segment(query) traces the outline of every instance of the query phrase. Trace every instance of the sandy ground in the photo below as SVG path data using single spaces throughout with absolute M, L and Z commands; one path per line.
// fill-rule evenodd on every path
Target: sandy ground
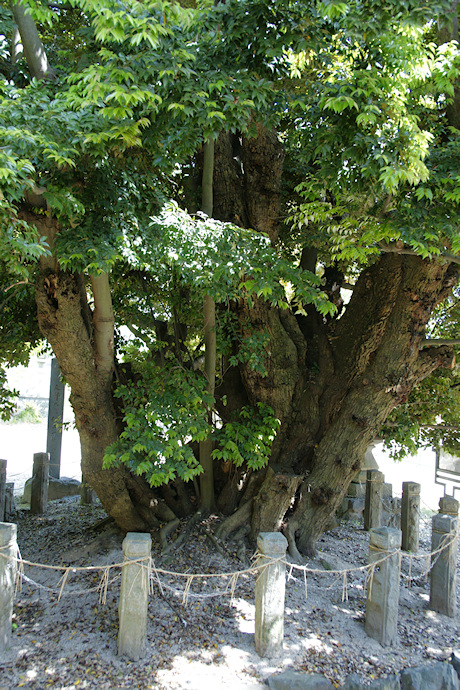
M 240 574 L 232 600 L 229 590 L 229 578 L 193 581 L 187 605 L 182 602 L 185 581 L 172 573 L 227 573 L 246 569 L 252 555 L 248 547 L 244 563 L 236 556 L 237 544 L 228 543 L 222 556 L 205 533 L 213 530 L 218 519 L 213 517 L 196 529 L 189 540 L 162 557 L 155 542 L 152 550 L 155 566 L 170 573 L 160 573 L 161 589 L 154 579 L 149 600 L 146 653 L 142 661 L 132 662 L 117 656 L 118 608 L 122 536 L 113 525 L 97 526 L 104 513 L 99 506 L 81 507 L 75 498 L 53 502 L 44 516 L 32 516 L 24 509 L 17 516 L 19 542 L 23 560 L 70 568 L 100 566 L 101 570 L 70 571 L 59 600 L 63 570 L 46 570 L 37 566 L 25 566 L 25 579 L 15 598 L 13 634 L 10 647 L 0 660 L 0 688 L 59 688 L 66 690 L 81 688 L 157 688 L 161 690 L 214 690 L 218 688 L 249 690 L 262 689 L 269 674 L 286 669 L 323 673 L 338 688 L 351 672 L 369 681 L 410 666 L 418 666 L 434 660 L 447 660 L 459 637 L 459 622 L 428 610 L 429 583 L 420 575 L 427 559 L 414 560 L 411 565 L 411 584 L 408 588 L 409 560 L 403 557 L 397 645 L 385 648 L 364 633 L 365 583 L 364 573 L 348 573 L 345 588 L 343 574 L 334 574 L 331 569 L 341 571 L 368 563 L 368 536 L 359 522 L 343 523 L 322 538 L 317 557 L 306 564 L 317 573 L 307 573 L 307 590 L 302 572 L 293 570 L 287 580 L 284 651 L 279 659 L 261 659 L 254 650 L 254 573 Z M 422 521 L 421 553 L 430 553 L 430 520 Z M 105 604 L 101 602 L 99 587 L 103 568 L 111 564 Z

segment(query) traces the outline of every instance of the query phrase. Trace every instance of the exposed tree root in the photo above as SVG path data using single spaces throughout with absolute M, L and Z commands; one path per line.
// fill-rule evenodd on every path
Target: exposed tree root
M 238 545 L 236 552 L 237 557 L 245 566 L 249 566 L 249 560 L 247 557 L 244 539 L 249 534 L 249 529 L 247 526 L 239 529 L 232 539 L 232 541 L 236 541 Z M 224 544 L 220 543 L 220 541 L 217 537 L 202 526 L 202 530 L 216 550 L 223 556 L 227 558 L 232 558 L 233 554 L 228 550 Z
M 168 555 L 172 549 L 176 550 L 180 548 L 185 539 L 189 537 L 195 525 L 202 519 L 203 515 L 201 508 L 190 518 L 186 525 L 184 529 L 179 535 L 175 541 L 167 544 L 163 547 L 163 541 L 162 544 L 162 556 Z M 179 523 L 179 520 L 176 521 Z
M 179 500 L 185 515 L 190 515 L 193 511 L 193 506 L 192 502 L 190 498 L 190 493 L 184 481 L 180 480 L 176 480 L 176 489 Z
M 96 531 L 103 528 L 107 525 L 115 522 L 114 518 L 110 517 L 112 516 L 108 516 L 100 520 L 93 525 L 90 526 L 85 529 L 86 532 L 95 531 Z
M 174 518 L 161 528 L 159 534 L 162 551 L 163 556 L 170 550 L 171 544 L 168 544 L 167 537 L 179 526 L 180 522 L 179 518 Z
M 161 521 L 165 521 L 169 522 L 177 518 L 177 516 L 171 508 L 167 505 L 165 501 L 159 498 L 153 498 L 150 502 L 150 506 L 152 514 Z
M 253 471 L 249 471 L 245 480 L 244 485 L 242 489 L 242 496 L 240 501 L 240 505 L 242 505 L 255 497 L 263 483 L 267 470 L 263 469 L 255 472 Z
M 297 548 L 295 536 L 295 532 L 297 528 L 297 524 L 291 519 L 285 526 L 282 531 L 288 542 L 288 553 L 292 560 L 299 565 L 304 565 L 304 560 L 301 555 Z
M 224 474 L 227 478 L 223 487 L 219 494 L 216 504 L 218 510 L 227 516 L 232 514 L 240 501 L 241 495 L 241 488 L 240 486 L 245 473 L 244 469 L 238 468 L 233 465 L 230 470 L 226 470 Z
M 298 488 L 302 480 L 303 476 L 282 472 L 275 473 L 269 466 L 264 481 L 257 495 L 255 496 L 251 524 L 251 537 L 255 541 L 259 532 L 265 532 L 278 531 L 280 528 L 285 515 L 291 504 Z
M 213 546 L 222 556 L 227 557 L 230 555 L 228 551 L 224 546 L 220 544 L 217 538 L 203 526 L 201 528 L 206 537 L 210 541 Z
M 167 507 L 175 516 L 179 516 L 183 517 L 181 509 L 180 501 L 177 500 L 177 495 L 176 486 L 172 486 L 167 484 L 160 487 L 161 499 Z
M 250 566 L 250 561 L 247 556 L 246 545 L 245 547 L 244 541 L 241 541 L 237 549 L 236 554 L 238 558 L 243 564 L 246 568 Z
M 252 512 L 253 501 L 252 499 L 243 505 L 234 513 L 222 522 L 216 531 L 216 538 L 223 540 L 230 534 L 249 520 Z
M 248 535 L 250 530 L 248 525 L 245 525 L 239 529 L 238 530 L 233 536 L 232 539 L 234 541 L 239 542 L 245 539 Z

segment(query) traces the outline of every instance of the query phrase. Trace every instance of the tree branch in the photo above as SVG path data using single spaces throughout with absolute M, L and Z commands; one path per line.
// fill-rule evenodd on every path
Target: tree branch
M 13 4 L 12 9 L 14 18 L 20 34 L 23 50 L 31 76 L 38 80 L 45 79 L 55 80 L 56 74 L 49 66 L 45 50 L 42 42 L 39 36 L 36 25 L 32 17 L 27 11 L 27 6 L 20 4 Z M 18 47 L 16 44 L 14 51 L 18 52 Z
M 21 285 L 27 284 L 30 282 L 27 280 L 23 281 L 21 281 L 10 286 L 4 289 L 5 293 L 13 288 L 17 288 L 11 294 L 7 296 L 5 300 L 1 303 L 0 304 L 0 312 L 3 311 L 3 310 L 7 303 L 10 299 L 14 298 L 19 291 Z
M 447 431 L 460 431 L 460 426 L 447 425 L 441 424 L 420 424 L 419 427 L 421 429 L 441 429 Z M 390 428 L 395 428 L 403 426 L 397 422 L 386 422 L 383 426 Z
M 404 247 L 400 248 L 395 245 L 386 245 L 378 244 L 380 251 L 387 253 L 395 253 L 405 255 L 420 256 L 420 254 L 413 250 L 408 249 Z M 438 256 L 434 256 L 431 260 L 439 260 L 443 259 L 447 262 L 453 263 L 460 264 L 460 256 L 445 253 Z
M 455 345 L 460 345 L 460 337 L 455 339 L 427 339 L 423 341 L 420 345 L 420 349 L 431 347 L 437 347 Z

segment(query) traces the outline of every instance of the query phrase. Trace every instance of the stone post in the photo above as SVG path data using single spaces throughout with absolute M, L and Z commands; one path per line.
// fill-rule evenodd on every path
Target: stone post
M 6 478 L 7 460 L 1 459 L 0 462 L 0 522 L 3 522 L 5 515 L 6 487 Z
M 5 522 L 11 522 L 11 519 L 15 511 L 14 490 L 14 483 L 10 482 L 6 483 L 5 504 Z
M 90 505 L 94 503 L 96 496 L 95 492 L 91 487 L 86 481 L 82 474 L 82 480 L 80 492 L 80 501 L 81 505 Z
M 17 532 L 17 528 L 16 524 L 12 524 L 0 522 L 0 652 L 6 650 L 11 638 L 12 624 L 13 602 L 17 564 L 16 560 L 17 554 L 17 543 L 16 538 Z
M 64 402 L 65 385 L 61 380 L 59 367 L 56 357 L 51 360 L 51 368 L 49 398 L 47 433 L 47 445 L 46 450 L 49 454 L 50 458 L 49 471 L 49 476 L 58 479 L 60 478 L 61 451 L 62 443 L 62 429 Z
M 31 500 L 30 509 L 32 514 L 41 514 L 46 510 L 48 499 L 49 471 L 49 453 L 35 453 L 33 457 L 33 473 L 31 487 Z
M 123 542 L 124 562 L 122 569 L 122 575 L 119 608 L 118 654 L 127 656 L 131 659 L 136 661 L 144 654 L 146 637 L 149 579 L 149 571 L 148 567 L 151 550 L 151 536 L 147 533 L 128 532 Z
M 397 640 L 397 628 L 400 576 L 400 557 L 399 552 L 401 544 L 401 531 L 391 527 L 381 527 L 370 530 L 369 557 L 370 564 L 387 557 L 381 564 L 375 566 L 373 574 L 371 570 L 367 593 L 365 631 L 367 635 L 377 640 L 383 646 L 389 646 L 395 644 Z
M 285 583 L 285 564 L 280 562 L 269 563 L 272 559 L 285 558 L 288 543 L 286 539 L 281 533 L 269 532 L 259 534 L 257 541 L 258 550 L 261 555 L 261 564 L 270 563 L 260 570 L 256 581 L 255 592 L 255 648 L 260 657 L 269 657 L 281 655 L 283 650 L 284 623 Z
M 433 553 L 443 546 L 447 547 L 432 556 L 432 566 L 430 574 L 430 597 L 429 608 L 452 618 L 456 616 L 456 573 L 457 551 L 457 527 L 458 519 L 454 516 L 437 513 L 432 519 L 432 538 L 431 549 Z
M 382 496 L 384 476 L 383 473 L 377 470 L 367 470 L 366 490 L 364 516 L 364 529 L 368 530 L 380 527 L 382 523 L 383 502 Z
M 452 496 L 445 496 L 440 498 L 439 503 L 439 513 L 456 517 L 458 517 L 459 509 L 459 501 Z
M 402 487 L 401 519 L 402 541 L 402 550 L 417 553 L 419 548 L 419 529 L 420 499 L 421 485 L 414 482 L 403 482 Z

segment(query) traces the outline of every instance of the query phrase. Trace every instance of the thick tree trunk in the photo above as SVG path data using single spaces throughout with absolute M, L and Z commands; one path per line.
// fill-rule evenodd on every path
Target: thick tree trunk
M 287 356 L 286 336 L 298 341 L 298 331 L 286 329 L 284 338 L 272 327 L 273 313 L 266 314 L 265 331 L 270 334 L 269 375 L 265 379 L 242 368 L 244 384 L 253 396 L 271 405 L 284 422 L 280 437 L 282 441 L 275 445 L 271 460 L 272 468 L 289 468 L 291 472 L 305 475 L 290 526 L 297 531 L 299 548 L 305 553 L 312 554 L 316 542 L 340 504 L 353 477 L 360 468 L 366 450 L 395 406 L 404 401 L 417 383 L 439 366 L 452 366 L 453 354 L 447 347 L 434 351 L 420 349 L 425 326 L 434 306 L 451 290 L 457 279 L 454 267 L 413 257 L 392 255 L 383 257 L 360 277 L 347 310 L 341 319 L 328 324 L 319 319 L 314 332 L 311 321 L 304 329 L 305 349 L 318 338 L 325 348 L 319 362 L 301 365 L 300 360 Z M 269 515 L 279 501 L 266 493 L 259 498 L 270 503 L 264 509 Z M 282 381 L 271 378 L 283 371 L 278 360 L 285 354 Z M 257 309 L 256 319 L 259 327 L 263 310 Z M 258 527 L 254 510 L 254 528 Z M 296 352 L 303 351 L 297 344 Z
M 135 506 L 131 497 L 147 493 L 141 492 L 124 467 L 105 470 L 101 466 L 106 448 L 117 439 L 119 431 L 112 400 L 113 356 L 113 317 L 107 275 L 93 277 L 93 288 L 96 305 L 92 320 L 86 297 L 86 290 L 81 276 L 60 271 L 53 257 L 48 257 L 42 260 L 36 286 L 36 297 L 38 320 L 41 331 L 52 347 L 63 375 L 71 390 L 71 400 L 80 437 L 82 456 L 82 471 L 86 480 L 96 492 L 104 507 L 123 529 L 130 531 L 141 531 L 153 526 L 156 522 L 152 511 L 148 511 L 148 496 L 144 495 L 144 501 Z M 41 233 L 47 235 L 51 247 L 54 239 L 55 225 L 49 220 L 39 228 Z
M 455 266 L 439 261 L 425 261 L 417 256 L 384 255 L 361 274 L 349 303 L 339 319 L 325 319 L 310 307 L 306 317 L 278 311 L 259 299 L 251 308 L 241 303 L 237 308 L 243 336 L 250 329 L 269 335 L 265 362 L 268 373 L 265 377 L 241 364 L 239 374 L 244 396 L 253 404 L 260 401 L 270 405 L 282 424 L 273 448 L 270 463 L 272 470 L 252 504 L 252 532 L 279 529 L 283 517 L 290 520 L 289 533 L 296 533 L 299 547 L 305 553 L 312 553 L 318 538 L 327 526 L 346 493 L 350 482 L 361 466 L 367 446 L 374 440 L 391 411 L 407 398 L 413 387 L 437 367 L 452 365 L 452 352 L 447 348 L 432 351 L 419 349 L 432 308 L 450 292 L 458 278 Z M 229 136 L 220 138 L 216 151 L 215 215 L 220 218 L 265 231 L 276 240 L 280 207 L 280 188 L 282 156 L 277 139 L 261 127 L 257 139 L 241 140 L 237 157 L 233 139 Z M 276 484 L 279 477 L 304 477 L 292 511 L 288 510 L 299 484 L 285 483 L 282 501 Z M 268 184 L 268 170 L 273 174 Z
M 60 271 L 56 258 L 51 255 L 41 259 L 36 286 L 37 313 L 40 330 L 51 346 L 58 361 L 60 369 L 71 389 L 71 400 L 80 437 L 82 456 L 82 474 L 96 492 L 108 513 L 127 531 L 145 530 L 157 522 L 146 505 L 134 506 L 132 496 L 140 497 L 149 492 L 139 491 L 139 481 L 122 468 L 115 468 L 108 471 L 101 469 L 105 449 L 118 438 L 118 432 L 112 400 L 113 356 L 113 338 L 114 322 L 108 276 L 103 274 L 91 278 L 95 306 L 93 320 L 87 303 L 85 286 L 81 276 Z M 31 76 L 39 80 L 56 78 L 54 71 L 50 68 L 45 50 L 34 21 L 24 5 L 13 3 L 12 8 L 23 50 Z M 59 226 L 43 196 L 44 188 L 26 192 L 26 198 L 31 207 L 40 207 L 44 212 L 40 216 L 22 208 L 20 215 L 30 222 L 35 224 L 40 235 L 45 236 L 52 252 Z M 11 58 L 16 59 L 18 48 L 16 35 Z
M 243 469 L 237 483 L 231 472 L 216 472 L 217 483 L 226 477 L 232 486 L 219 486 L 221 502 L 233 506 L 236 487 L 242 496 L 239 509 L 221 526 L 224 535 L 252 517 L 252 533 L 281 529 L 283 521 L 304 553 L 311 553 L 342 499 L 354 474 L 359 470 L 367 447 L 396 405 L 406 400 L 413 387 L 436 368 L 452 364 L 452 353 L 448 348 L 420 349 L 426 325 L 434 306 L 448 294 L 458 279 L 455 266 L 408 255 L 384 254 L 361 274 L 350 301 L 339 319 L 325 319 L 310 308 L 306 317 L 279 310 L 258 298 L 251 306 L 241 303 L 235 306 L 243 337 L 258 330 L 270 339 L 266 349 L 266 377 L 243 364 L 226 375 L 230 382 L 219 387 L 219 396 L 232 390 L 232 399 L 226 409 L 234 410 L 241 404 L 262 402 L 271 406 L 282 425 L 273 446 L 269 470 L 252 474 L 246 488 Z M 53 258 L 43 259 L 36 292 L 40 328 L 52 346 L 70 388 L 82 446 L 83 472 L 109 511 L 126 530 L 143 530 L 156 523 L 154 513 L 163 520 L 174 517 L 170 507 L 176 499 L 168 494 L 168 506 L 160 502 L 155 509 L 149 509 L 151 493 L 143 481 L 122 468 L 102 469 L 103 452 L 117 437 L 119 431 L 112 402 L 113 322 L 107 276 L 92 277 L 92 286 L 97 305 L 93 315 L 87 306 L 85 290 L 80 277 L 59 271 Z M 279 216 L 282 152 L 276 137 L 260 127 L 257 139 L 240 141 L 237 157 L 231 135 L 225 135 L 217 141 L 214 216 L 266 231 L 276 240 Z M 50 219 L 42 221 L 41 234 L 53 235 Z
M 81 292 L 78 277 L 67 273 L 41 271 L 37 282 L 36 295 L 39 325 L 43 334 L 51 345 L 59 363 L 60 369 L 71 389 L 71 400 L 80 437 L 82 456 L 82 471 L 86 480 L 96 492 L 108 513 L 126 530 L 134 531 L 145 530 L 147 525 L 132 503 L 126 484 L 126 471 L 122 468 L 102 470 L 102 461 L 106 448 L 117 439 L 118 433 L 111 393 L 111 378 L 106 370 L 99 371 L 89 335 L 81 313 Z
M 356 471 L 360 468 L 367 446 L 376 436 L 392 410 L 407 399 L 413 387 L 439 366 L 453 366 L 453 353 L 447 348 L 440 348 L 435 352 L 420 350 L 424 330 L 434 306 L 448 294 L 457 280 L 457 270 L 452 266 L 423 260 L 417 257 L 385 256 L 360 276 L 347 311 L 331 331 L 330 338 L 334 367 L 319 399 L 319 415 L 321 422 L 314 451 L 293 519 L 299 532 L 298 543 L 303 552 L 312 553 L 317 539 L 340 504 Z

